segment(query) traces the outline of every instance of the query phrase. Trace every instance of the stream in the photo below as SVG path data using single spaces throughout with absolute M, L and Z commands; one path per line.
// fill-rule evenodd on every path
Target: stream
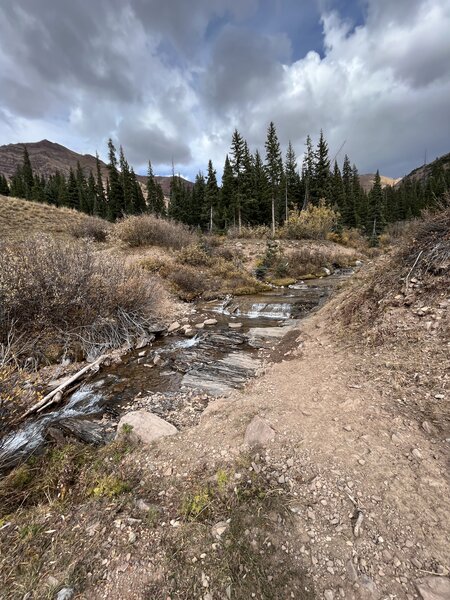
M 193 396 L 196 401 L 195 406 L 188 406 L 189 412 L 200 413 L 214 397 L 225 396 L 259 373 L 265 361 L 281 339 L 296 326 L 297 321 L 324 303 L 334 288 L 345 278 L 352 274 L 352 270 L 344 270 L 325 278 L 299 282 L 287 288 L 277 288 L 262 294 L 195 303 L 189 322 L 193 325 L 186 335 L 181 328 L 177 332 L 163 336 L 144 349 L 131 351 L 109 366 L 103 366 L 65 399 L 63 404 L 29 420 L 0 440 L 0 469 L 10 468 L 41 449 L 48 439 L 56 439 L 55 432 L 74 435 L 85 442 L 102 444 L 113 438 L 116 424 L 121 414 L 144 404 L 145 408 L 180 426 L 176 416 L 178 410 Z M 212 324 L 204 324 L 205 320 L 210 320 Z

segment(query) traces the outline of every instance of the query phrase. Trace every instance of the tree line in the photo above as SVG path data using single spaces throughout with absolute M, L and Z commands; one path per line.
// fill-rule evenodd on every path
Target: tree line
M 172 171 L 170 197 L 166 199 L 149 163 L 145 194 L 121 147 L 118 156 L 112 141 L 108 142 L 108 161 L 106 182 L 97 154 L 95 172 L 86 176 L 78 162 L 75 172 L 71 169 L 67 178 L 58 172 L 47 179 L 34 175 L 26 147 L 24 151 L 23 161 L 9 183 L 4 176 L 0 176 L 0 193 L 69 207 L 114 221 L 124 215 L 148 212 L 161 216 L 166 216 L 206 231 L 223 231 L 244 225 L 270 225 L 273 231 L 287 220 L 292 211 L 301 211 L 324 202 L 340 214 L 340 226 L 359 229 L 371 237 L 379 235 L 387 223 L 411 218 L 419 215 L 422 209 L 435 203 L 440 196 L 450 189 L 450 172 L 440 160 L 433 163 L 430 175 L 425 181 L 415 181 L 409 178 L 395 187 L 382 187 L 378 170 L 371 191 L 367 194 L 361 186 L 357 168 L 345 154 L 341 169 L 335 159 L 331 165 L 328 144 L 322 131 L 315 147 L 309 134 L 306 139 L 302 163 L 299 167 L 296 153 L 290 141 L 283 157 L 274 122 L 268 127 L 263 156 L 258 149 L 252 153 L 247 142 L 237 129 L 233 133 L 229 152 L 225 158 L 220 186 L 213 163 L 209 160 L 206 174 L 199 171 L 192 186 Z

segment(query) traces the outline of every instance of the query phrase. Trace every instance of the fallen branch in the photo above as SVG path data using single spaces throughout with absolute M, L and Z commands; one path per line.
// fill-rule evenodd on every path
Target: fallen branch
M 35 412 L 40 412 L 52 404 L 60 401 L 63 395 L 63 391 L 71 384 L 81 377 L 82 375 L 101 363 L 106 357 L 106 355 L 102 355 L 93 362 L 87 365 L 77 372 L 66 381 L 53 390 L 40 401 L 34 405 L 24 413 L 22 419 Z M 56 395 L 57 399 L 53 400 Z
M 407 275 L 405 281 L 405 289 L 407 292 L 409 283 L 409 278 L 413 272 L 420 258 L 423 253 L 423 250 L 421 250 L 418 255 L 411 269 Z

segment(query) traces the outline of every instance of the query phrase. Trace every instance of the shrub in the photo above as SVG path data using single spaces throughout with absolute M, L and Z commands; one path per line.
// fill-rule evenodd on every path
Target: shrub
M 193 266 L 208 266 L 212 263 L 212 259 L 204 249 L 198 244 L 194 245 L 191 245 L 183 249 L 178 253 L 177 257 L 178 261 L 182 264 Z
M 97 217 L 91 216 L 87 216 L 80 221 L 69 224 L 68 229 L 69 233 L 76 239 L 90 239 L 97 242 L 102 242 L 106 241 L 108 232 L 110 228 L 109 223 Z
M 204 275 L 199 273 L 193 268 L 189 266 L 185 266 L 184 268 L 178 268 L 170 274 L 169 279 L 175 286 L 181 300 L 190 301 L 201 296 L 207 288 L 206 280 Z
M 306 210 L 298 211 L 292 211 L 287 222 L 280 229 L 280 237 L 291 239 L 326 239 L 327 235 L 332 232 L 338 221 L 339 214 L 329 207 L 323 201 L 318 206 L 310 205 Z
M 125 266 L 121 259 L 95 252 L 91 242 L 62 243 L 43 236 L 37 236 L 20 245 L 3 245 L 0 249 L 0 344 L 5 345 L 11 337 L 26 337 L 38 352 L 42 342 L 47 346 L 54 344 L 70 347 L 76 338 L 86 352 L 94 355 L 143 335 L 147 326 L 157 318 L 161 306 L 162 294 L 160 288 L 138 267 Z
M 255 226 L 242 226 L 240 231 L 238 227 L 232 227 L 227 231 L 227 236 L 234 239 L 240 238 L 241 239 L 268 239 L 272 236 L 271 227 L 264 225 L 259 225 Z
M 153 215 L 142 215 L 138 216 L 129 216 L 118 222 L 114 225 L 113 234 L 113 238 L 115 238 L 129 247 L 158 246 L 175 249 L 180 249 L 195 242 L 195 236 L 190 231 L 188 227 L 180 223 L 159 218 Z

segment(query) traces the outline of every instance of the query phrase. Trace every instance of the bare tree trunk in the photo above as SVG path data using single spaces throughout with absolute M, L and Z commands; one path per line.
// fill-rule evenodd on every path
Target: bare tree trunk
M 275 226 L 275 199 L 273 195 L 272 196 L 272 237 L 275 238 L 276 231 Z
M 210 212 L 210 233 L 212 233 L 213 225 L 213 208 L 211 205 Z
M 239 205 L 238 212 L 238 225 L 239 235 L 241 232 L 242 223 L 241 220 L 241 208 Z

